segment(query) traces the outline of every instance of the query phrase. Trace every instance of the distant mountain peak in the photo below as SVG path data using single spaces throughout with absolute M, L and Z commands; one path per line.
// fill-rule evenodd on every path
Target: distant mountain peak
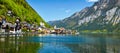
M 63 21 L 64 23 L 58 21 L 57 23 L 54 22 L 50 24 L 55 25 L 59 27 L 63 27 L 71 29 L 75 29 L 80 31 L 85 30 L 100 30 L 115 31 L 120 31 L 120 0 L 99 0 L 99 1 L 94 3 L 93 6 L 84 8 L 84 9 L 79 12 L 74 13 L 73 15 L 69 17 L 64 19 Z M 62 23 L 64 25 L 58 25 Z

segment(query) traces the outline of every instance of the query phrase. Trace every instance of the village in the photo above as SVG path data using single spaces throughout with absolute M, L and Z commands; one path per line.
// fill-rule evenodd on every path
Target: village
M 61 28 L 57 28 L 57 26 L 56 26 L 49 28 L 45 27 L 45 24 L 42 22 L 39 23 L 39 25 L 32 24 L 25 22 L 27 21 L 22 22 L 19 17 L 16 17 L 16 19 L 14 23 L 9 22 L 7 21 L 5 16 L 0 16 L 0 33 L 17 33 L 30 32 L 34 32 L 32 33 L 36 32 L 40 34 L 74 34 L 78 31 L 74 30 L 76 31 L 70 30 L 68 30 L 62 27 Z M 8 15 L 11 14 L 11 11 L 8 11 Z

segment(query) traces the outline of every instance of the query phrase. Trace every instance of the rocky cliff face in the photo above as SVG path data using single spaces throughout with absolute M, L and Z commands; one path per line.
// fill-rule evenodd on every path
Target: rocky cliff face
M 71 16 L 63 20 L 61 20 L 63 21 L 58 23 L 61 23 L 65 26 L 63 26 L 62 25 L 58 27 L 63 27 L 73 29 L 82 30 L 100 30 L 115 31 L 119 31 L 120 29 L 120 0 L 99 0 L 98 2 L 94 3 L 94 4 L 93 6 L 84 8 L 84 9 L 79 12 L 77 12 Z M 56 23 L 58 24 L 54 23 L 51 23 L 51 25 L 57 25 L 57 26 L 60 24 Z

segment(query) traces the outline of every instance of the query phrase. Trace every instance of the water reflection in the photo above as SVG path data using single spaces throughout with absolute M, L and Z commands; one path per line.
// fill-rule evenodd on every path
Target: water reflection
M 24 40 L 27 38 L 19 37 L 13 37 L 2 35 L 0 37 L 0 53 L 37 53 L 38 49 L 43 45 L 40 45 L 40 43 L 28 42 L 22 41 L 20 40 Z
M 40 48 L 42 49 L 37 52 L 40 53 L 72 53 L 70 49 L 67 47 L 60 44 L 57 44 L 53 43 L 55 44 L 51 43 L 47 43 L 45 44 L 44 44 L 43 48 Z
M 63 53 L 70 51 L 72 52 L 69 52 L 69 53 L 73 52 L 71 53 L 120 53 L 120 39 L 118 38 L 116 38 L 104 36 L 100 35 L 102 36 L 98 36 L 92 37 L 94 36 L 90 37 L 92 36 L 61 36 L 57 35 L 59 36 L 46 36 L 38 37 L 30 38 L 33 40 L 31 41 L 42 42 L 45 44 L 43 45 L 49 44 L 51 45 L 46 46 L 42 46 L 44 47 L 40 50 L 38 51 L 41 53 L 57 53 L 61 52 L 62 53 L 62 51 L 65 51 Z M 58 49 L 59 48 L 61 47 L 56 46 L 57 45 L 61 45 L 63 46 L 60 46 L 64 48 L 65 47 L 69 49 L 65 50 L 66 49 L 61 50 L 59 49 L 59 52 Z M 50 43 L 55 43 L 56 44 L 56 45 L 53 44 Z
M 95 36 L 92 36 L 88 35 L 90 36 L 82 35 L 75 36 L 69 35 L 46 35 L 36 36 L 38 35 L 34 36 L 24 35 L 22 36 L 17 37 L 5 36 L 0 36 L 0 53 L 120 53 L 120 37 L 118 36 L 110 36 L 112 37 L 108 36 L 102 35 Z

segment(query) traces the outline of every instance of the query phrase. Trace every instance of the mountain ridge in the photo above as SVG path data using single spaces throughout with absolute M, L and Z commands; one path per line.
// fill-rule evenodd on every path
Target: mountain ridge
M 119 28 L 120 24 L 120 7 L 119 3 L 120 5 L 120 0 L 99 0 L 99 1 L 94 3 L 93 6 L 84 8 L 84 9 L 79 12 L 77 12 L 71 16 L 62 20 L 63 21 L 56 21 L 57 23 L 54 22 L 54 21 L 49 24 L 53 26 L 55 25 L 59 27 L 64 27 L 69 29 L 73 29 L 81 31 L 86 30 L 102 30 L 100 31 L 105 30 L 110 32 L 117 31 L 115 32 L 120 31 L 120 26 Z M 59 25 L 62 24 L 64 25 Z

